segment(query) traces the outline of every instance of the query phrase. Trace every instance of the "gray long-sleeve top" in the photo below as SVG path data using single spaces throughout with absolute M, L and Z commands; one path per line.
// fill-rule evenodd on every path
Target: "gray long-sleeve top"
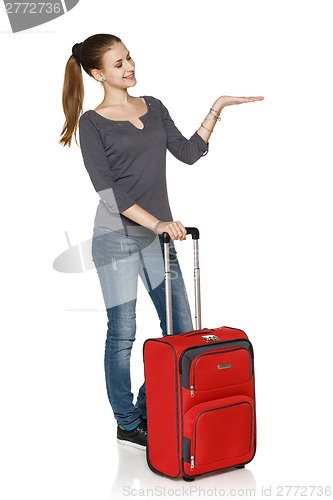
M 143 96 L 147 106 L 147 112 L 139 118 L 143 124 L 143 129 L 136 128 L 130 121 L 116 121 L 105 118 L 93 110 L 86 111 L 81 117 L 79 123 L 79 135 L 81 149 L 85 166 L 95 189 L 99 193 L 101 200 L 98 207 L 95 219 L 95 226 L 101 226 L 120 231 L 138 225 L 120 214 L 136 203 L 160 220 L 165 221 L 173 220 L 168 198 L 166 176 L 166 153 L 168 149 L 178 160 L 188 164 L 193 164 L 208 151 L 208 144 L 195 132 L 190 139 L 185 138 L 176 127 L 167 109 L 160 100 L 150 96 Z

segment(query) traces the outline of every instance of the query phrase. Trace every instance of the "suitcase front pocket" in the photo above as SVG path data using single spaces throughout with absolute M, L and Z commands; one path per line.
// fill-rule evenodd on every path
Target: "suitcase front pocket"
M 193 397 L 196 391 L 204 391 L 213 389 L 222 388 L 227 386 L 240 384 L 249 381 L 252 375 L 252 361 L 248 349 L 242 348 L 238 348 L 221 350 L 202 353 L 193 360 L 190 367 L 190 384 L 191 396 Z
M 254 444 L 255 424 L 253 399 L 241 395 L 216 400 L 196 405 L 185 414 L 184 429 L 185 433 L 184 446 L 184 470 L 186 475 L 195 475 L 245 463 L 251 460 L 254 452 Z
M 192 397 L 194 397 L 196 391 L 205 391 L 214 390 L 246 383 L 254 376 L 253 355 L 252 345 L 247 340 L 235 340 L 237 341 L 224 342 L 217 345 L 210 345 L 190 348 L 184 351 L 180 359 L 180 372 L 181 384 L 183 388 L 190 391 Z M 223 397 L 224 393 L 216 396 Z

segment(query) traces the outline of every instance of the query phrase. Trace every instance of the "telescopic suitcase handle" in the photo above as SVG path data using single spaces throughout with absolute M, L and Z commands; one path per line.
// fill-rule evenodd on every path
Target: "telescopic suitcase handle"
M 199 255 L 199 250 L 198 241 L 200 236 L 198 228 L 192 227 L 186 227 L 187 234 L 192 236 L 193 243 L 194 263 L 194 284 L 195 306 L 195 330 L 201 330 L 201 301 L 200 278 Z M 169 335 L 173 334 L 172 307 L 171 281 L 170 266 L 170 257 L 169 253 L 170 237 L 168 233 L 164 232 L 163 236 L 165 260 L 165 282 L 166 304 L 166 318 L 167 334 Z

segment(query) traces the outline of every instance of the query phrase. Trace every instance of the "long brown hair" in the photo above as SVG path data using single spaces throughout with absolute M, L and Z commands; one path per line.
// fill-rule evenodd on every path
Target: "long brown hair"
M 71 146 L 73 135 L 77 143 L 76 135 L 79 119 L 83 109 L 84 91 L 83 78 L 81 66 L 86 73 L 90 76 L 93 69 L 102 69 L 102 56 L 116 43 L 121 42 L 120 38 L 114 35 L 106 34 L 98 34 L 90 37 L 80 44 L 75 44 L 72 50 L 72 54 L 69 58 L 66 65 L 65 72 L 62 96 L 62 104 L 64 113 L 66 119 L 61 133 L 60 144 Z

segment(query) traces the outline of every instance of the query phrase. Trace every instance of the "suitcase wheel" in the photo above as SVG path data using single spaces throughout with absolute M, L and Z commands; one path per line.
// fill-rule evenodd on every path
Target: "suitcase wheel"
M 234 467 L 237 469 L 241 469 L 245 468 L 245 465 L 239 465 Z
M 193 481 L 196 479 L 193 477 L 183 476 L 183 480 L 189 482 Z

